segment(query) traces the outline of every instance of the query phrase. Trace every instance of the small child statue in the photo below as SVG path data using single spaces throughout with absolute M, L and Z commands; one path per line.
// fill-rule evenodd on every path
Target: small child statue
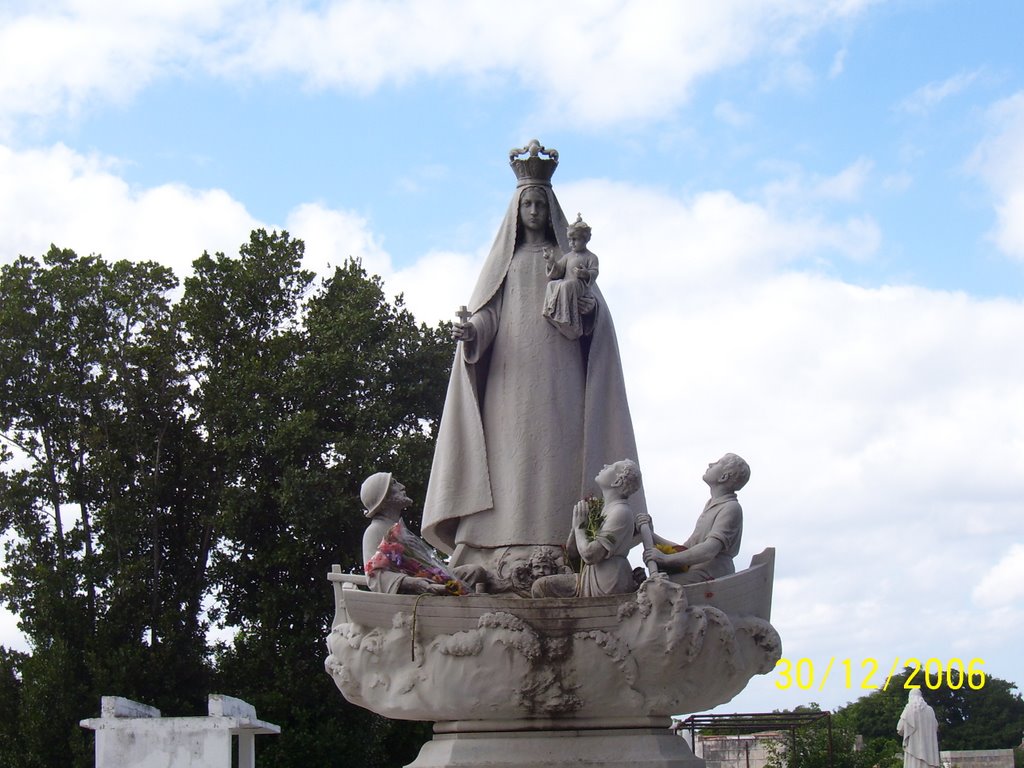
M 654 534 L 654 544 L 676 552 L 668 553 L 656 547 L 647 548 L 643 555 L 645 562 L 654 563 L 662 570 L 670 574 L 673 581 L 684 584 L 712 580 L 735 572 L 734 560 L 740 549 L 743 527 L 742 509 L 737 498 L 737 493 L 749 480 L 750 468 L 746 461 L 736 454 L 728 453 L 717 461 L 710 463 L 702 478 L 710 488 L 711 496 L 697 520 L 693 533 L 681 546 Z M 650 524 L 650 516 L 645 514 L 638 516 L 638 524 Z
M 630 550 L 639 540 L 636 516 L 626 499 L 640 489 L 641 474 L 636 462 L 626 459 L 604 467 L 594 480 L 602 492 L 603 503 L 599 512 L 594 512 L 590 500 L 579 501 L 573 509 L 572 528 L 566 543 L 567 555 L 578 558 L 584 563 L 578 581 L 575 575 L 557 575 L 541 577 L 533 584 L 532 597 L 587 597 L 635 592 L 637 587 L 627 556 Z
M 580 338 L 585 332 L 579 306 L 580 298 L 592 296 L 591 288 L 600 272 L 598 258 L 587 247 L 592 235 L 591 227 L 583 221 L 579 212 L 576 221 L 567 227 L 567 236 L 571 250 L 556 260 L 553 250 L 545 249 L 544 257 L 547 262 L 546 273 L 550 281 L 547 286 L 542 315 L 567 338 L 573 340 Z

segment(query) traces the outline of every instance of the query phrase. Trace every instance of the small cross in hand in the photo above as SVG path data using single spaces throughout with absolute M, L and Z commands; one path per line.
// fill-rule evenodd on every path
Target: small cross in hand
M 462 305 L 456 313 L 457 317 L 458 317 L 461 324 L 467 323 L 472 314 L 467 308 L 466 305 Z

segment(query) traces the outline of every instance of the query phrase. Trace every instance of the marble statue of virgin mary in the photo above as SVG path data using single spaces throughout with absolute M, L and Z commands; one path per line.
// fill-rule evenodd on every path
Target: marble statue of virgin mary
M 517 187 L 468 305 L 471 316 L 457 327 L 458 344 L 442 416 L 423 513 L 423 536 L 432 544 L 452 556 L 451 565 L 480 564 L 504 575 L 515 562 L 526 559 L 537 546 L 562 547 L 570 530 L 572 509 L 576 501 L 597 491 L 593 479 L 604 465 L 626 458 L 638 460 L 616 338 L 609 308 L 597 287 L 583 312 L 584 336 L 570 341 L 542 316 L 547 281 L 545 249 L 558 256 L 567 251 L 567 222 L 550 183 L 559 156 L 534 142 L 522 150 L 514 150 L 509 159 L 517 178 Z M 642 491 L 631 499 L 635 512 L 646 509 Z

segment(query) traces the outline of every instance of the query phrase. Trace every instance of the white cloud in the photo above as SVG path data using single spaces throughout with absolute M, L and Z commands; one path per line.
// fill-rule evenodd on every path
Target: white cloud
M 372 90 L 386 83 L 403 83 L 420 76 L 507 77 L 528 90 L 539 91 L 549 114 L 571 114 L 585 121 L 611 122 L 664 115 L 686 100 L 695 80 L 768 51 L 788 53 L 800 39 L 852 10 L 803 2 L 740 2 L 707 4 L 697 7 L 606 0 L 590 4 L 525 2 L 516 5 L 517 19 L 543 19 L 543 23 L 515 23 L 486 4 L 454 1 L 443 6 L 399 2 L 386 7 L 366 2 L 334 3 L 321 10 L 286 6 L 241 26 L 239 36 L 252 43 L 238 46 L 222 63 L 224 73 L 285 71 L 300 75 L 314 87 L 336 87 Z M 414 37 L 400 34 L 410 28 L 418 31 Z
M 448 320 L 454 321 L 456 310 L 467 301 L 475 285 L 484 253 L 480 251 L 474 255 L 444 251 L 434 251 L 426 254 L 412 265 L 395 273 L 389 283 L 395 291 L 403 293 L 407 306 L 416 316 L 429 322 Z
M 366 219 L 354 213 L 329 209 L 317 204 L 302 204 L 289 214 L 287 227 L 292 235 L 302 239 L 306 246 L 304 267 L 325 276 L 351 256 L 359 259 L 366 270 L 382 277 L 388 296 L 402 294 L 406 305 L 418 318 L 431 322 L 454 319 L 455 309 L 471 294 L 483 253 L 471 254 L 437 251 L 422 255 L 415 263 L 400 269 L 394 268 L 391 257 L 383 247 Z
M 17 116 L 46 116 L 64 113 L 76 114 L 93 100 L 123 102 L 156 77 L 168 74 L 208 55 L 215 48 L 206 37 L 217 33 L 227 21 L 226 10 L 240 5 L 239 0 L 123 3 L 110 1 L 92 2 L 70 1 L 41 4 L 24 3 L 21 12 L 13 11 L 0 15 L 0 117 L 0 132 Z
M 832 176 L 808 175 L 799 167 L 786 169 L 785 176 L 766 185 L 764 193 L 768 200 L 774 204 L 789 208 L 813 205 L 823 202 L 855 202 L 860 199 L 862 193 L 870 178 L 874 163 L 870 158 L 861 157 Z
M 886 190 L 895 193 L 901 193 L 907 191 L 914 184 L 914 178 L 909 172 L 901 172 L 885 176 L 882 180 L 882 187 Z
M 986 183 L 994 197 L 997 221 L 991 236 L 998 247 L 1009 256 L 1024 260 L 1024 90 L 996 103 L 988 111 L 987 118 L 991 127 L 988 136 L 978 145 L 968 163 L 968 167 Z
M 845 47 L 838 50 L 834 56 L 830 67 L 829 74 L 829 78 L 835 78 L 841 75 L 845 68 L 845 63 L 848 52 Z
M 980 77 L 980 70 L 965 72 L 958 73 L 943 81 L 928 83 L 915 91 L 897 106 L 900 111 L 918 115 L 924 115 L 930 112 L 943 101 L 964 91 Z
M 873 166 L 872 160 L 862 157 L 834 176 L 819 181 L 814 191 L 819 198 L 847 201 L 854 201 L 858 199 L 864 186 L 867 182 Z
M 354 213 L 329 209 L 319 204 L 310 203 L 297 206 L 288 216 L 287 228 L 292 235 L 304 240 L 306 248 L 303 266 L 322 275 L 328 275 L 350 257 L 359 259 L 368 272 L 385 276 L 392 274 L 391 260 L 371 231 L 366 219 Z
M 703 283 L 719 285 L 738 279 L 748 280 L 774 273 L 783 266 L 799 263 L 815 263 L 834 254 L 861 260 L 876 252 L 882 235 L 872 218 L 861 215 L 831 221 L 816 213 L 801 216 L 780 212 L 773 199 L 765 204 L 740 199 L 728 191 L 707 191 L 682 200 L 643 188 L 599 179 L 560 186 L 559 194 L 565 210 L 581 211 L 595 229 L 592 248 L 596 254 L 617 254 L 602 260 L 602 284 L 617 284 L 636 292 L 632 297 L 640 302 L 650 289 L 648 280 L 652 274 L 665 278 L 658 284 L 675 288 Z M 638 256 L 638 243 L 647 243 L 654 249 L 651 256 Z M 620 222 L 633 222 L 631 227 L 623 227 Z M 642 268 L 645 262 L 652 262 L 649 270 Z M 633 279 L 624 280 L 627 272 Z
M 982 577 L 973 592 L 973 598 L 980 606 L 988 608 L 996 608 L 1017 603 L 1024 603 L 1024 544 L 1015 543 Z
M 729 101 L 722 101 L 717 104 L 714 109 L 714 116 L 719 120 L 733 127 L 743 127 L 751 123 L 752 118 L 750 114 L 739 109 L 736 105 Z
M 403 85 L 417 78 L 455 77 L 479 84 L 496 77 L 540 95 L 542 112 L 599 124 L 664 116 L 685 102 L 697 80 L 765 53 L 781 58 L 780 76 L 788 82 L 806 83 L 814 75 L 794 58 L 802 40 L 830 24 L 862 12 L 869 2 L 820 3 L 809 0 L 742 0 L 698 5 L 612 1 L 555 4 L 526 0 L 516 5 L 513 17 L 489 4 L 460 0 L 441 3 L 338 1 L 315 7 L 291 3 L 192 2 L 184 3 L 84 3 L 67 0 L 37 8 L 28 5 L 0 20 L 0 131 L 9 130 L 18 118 L 71 114 L 96 101 L 123 101 L 155 79 L 199 68 L 232 80 L 291 73 L 311 87 L 369 92 L 387 84 Z
M 762 87 L 766 92 L 787 91 L 793 91 L 799 93 L 808 93 L 816 83 L 818 78 L 816 71 L 802 61 L 790 57 L 771 61 L 765 72 Z
M 174 268 L 179 277 L 188 273 L 191 262 L 205 250 L 233 253 L 258 223 L 240 203 L 221 190 L 195 190 L 173 183 L 146 189 L 133 189 L 116 174 L 116 162 L 108 158 L 81 155 L 60 144 L 50 148 L 18 152 L 0 145 L 0 208 L 5 212 L 0 222 L 0 261 L 8 261 L 18 255 L 42 255 L 52 244 L 72 248 L 81 254 L 100 253 L 109 259 L 156 260 Z

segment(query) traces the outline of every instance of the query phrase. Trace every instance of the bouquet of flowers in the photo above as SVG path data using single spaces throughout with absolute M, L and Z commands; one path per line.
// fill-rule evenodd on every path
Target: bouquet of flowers
M 681 545 L 659 544 L 655 544 L 656 548 L 663 553 L 667 555 L 671 555 L 684 551 L 688 548 Z M 689 571 L 689 566 L 685 564 L 684 566 L 678 567 L 680 572 L 685 573 Z
M 681 552 L 687 549 L 685 546 L 680 545 L 660 544 L 656 544 L 655 547 L 664 554 L 669 554 L 669 555 Z
M 401 519 L 389 529 L 375 553 L 365 565 L 367 577 L 376 571 L 388 571 L 419 578 L 424 578 L 438 584 L 444 584 L 450 595 L 467 595 L 469 591 L 464 583 L 449 572 L 444 564 L 428 544 L 407 529 Z
M 588 495 L 584 500 L 587 504 L 587 516 L 581 527 L 585 532 L 588 541 L 593 541 L 597 535 L 605 519 L 603 511 L 604 502 L 603 498 Z

